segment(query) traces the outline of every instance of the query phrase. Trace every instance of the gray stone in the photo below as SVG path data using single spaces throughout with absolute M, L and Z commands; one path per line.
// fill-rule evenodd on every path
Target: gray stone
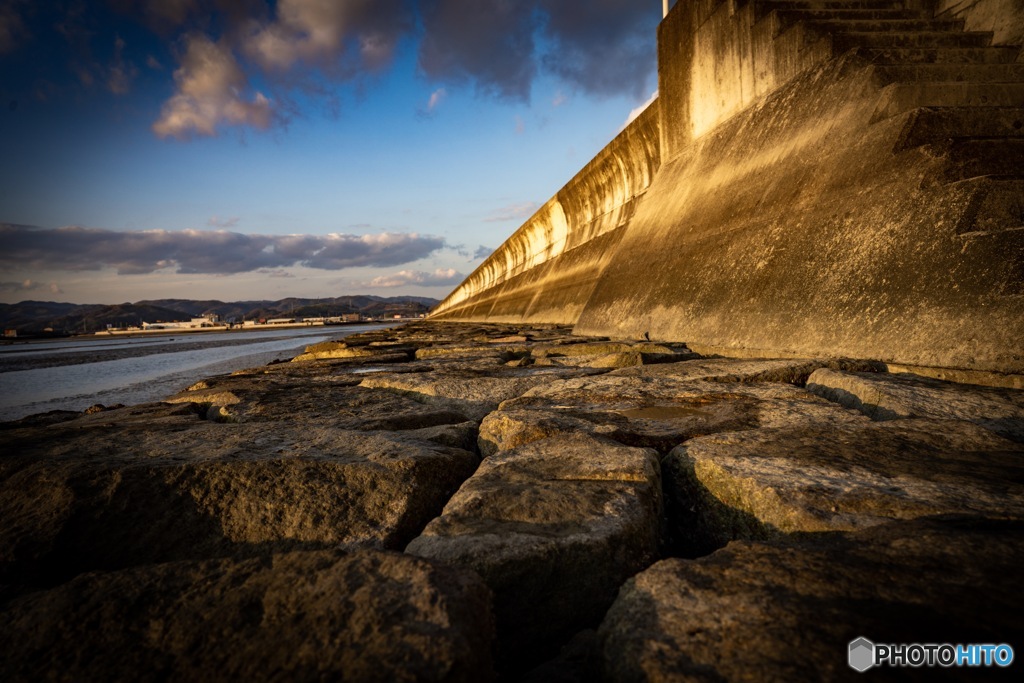
M 5 606 L 0 625 L 4 654 L 0 661 L 0 679 L 7 681 L 204 681 L 277 680 L 300 681 L 486 681 L 494 678 L 490 654 L 493 631 L 488 590 L 475 575 L 396 553 L 319 551 L 278 554 L 259 559 L 188 561 L 83 575 L 62 586 L 13 600 Z
M 614 439 L 628 445 L 654 448 L 665 453 L 686 440 L 700 435 L 801 423 L 845 424 L 869 421 L 862 416 L 840 408 L 800 388 L 783 384 L 733 384 L 721 382 L 690 381 L 673 377 L 656 378 L 605 375 L 548 382 L 504 403 L 482 421 L 480 432 L 480 450 L 485 455 L 560 433 L 581 431 Z
M 875 362 L 837 359 L 821 360 L 799 359 L 698 358 L 663 364 L 627 367 L 613 371 L 611 375 L 655 377 L 674 377 L 682 379 L 733 382 L 782 382 L 803 385 L 815 370 L 825 367 L 852 371 L 875 372 L 883 370 L 884 366 Z
M 518 370 L 523 374 L 501 377 L 489 376 L 483 373 L 467 369 L 440 370 L 426 373 L 389 375 L 377 375 L 366 378 L 361 385 L 366 388 L 386 389 L 415 399 L 426 404 L 461 413 L 469 419 L 479 420 L 499 406 L 500 401 L 519 396 L 534 387 L 551 381 L 551 376 L 545 373 L 532 373 L 516 368 L 509 368 L 510 372 Z
M 296 423 L 328 421 L 337 428 L 359 430 L 404 430 L 464 422 L 477 414 L 473 411 L 460 411 L 457 405 L 429 405 L 394 392 L 369 389 L 358 386 L 369 375 L 327 374 L 317 379 L 284 375 L 262 376 L 231 376 L 206 380 L 200 388 L 186 390 L 166 400 L 172 403 L 193 402 L 208 405 L 208 413 L 224 421 Z
M 382 359 L 386 358 L 391 362 L 405 360 L 409 358 L 413 350 L 407 347 L 399 346 L 391 344 L 383 346 L 350 346 L 347 341 L 328 341 L 306 347 L 304 353 L 293 358 L 291 362 L 331 359 L 360 359 L 369 358 Z
M 967 420 L 978 424 L 1015 441 L 1024 442 L 1024 390 L 1007 388 L 965 385 L 908 374 L 855 374 L 824 369 L 813 372 L 806 387 L 814 393 L 845 406 L 860 410 L 873 419 L 886 420 L 907 417 L 923 417 Z
M 661 484 L 657 456 L 652 450 L 627 447 L 583 434 L 572 434 L 544 440 L 487 457 L 444 508 L 444 512 L 407 546 L 407 552 L 476 570 L 495 593 L 495 610 L 505 661 L 518 666 L 545 653 L 570 634 L 595 623 L 610 604 L 621 581 L 656 559 L 661 511 Z
M 628 682 L 813 681 L 861 680 L 848 663 L 848 644 L 861 636 L 878 643 L 1018 643 L 1024 634 L 1020 618 L 1024 597 L 1019 588 L 1020 567 L 1024 565 L 1024 526 L 1019 522 L 947 518 L 889 524 L 849 534 L 821 535 L 794 543 L 736 542 L 700 560 L 666 559 L 626 582 L 600 628 L 605 678 L 610 683 Z M 933 680 L 942 673 L 955 677 L 954 669 L 925 667 L 870 671 L 864 677 L 905 675 L 907 680 Z M 966 679 L 983 672 L 976 669 L 959 671 Z
M 681 550 L 690 554 L 706 552 L 735 538 L 758 538 L 787 533 L 850 530 L 890 521 L 944 513 L 974 513 L 988 516 L 1024 518 L 1024 447 L 966 421 L 902 420 L 893 422 L 767 429 L 721 434 L 693 439 L 673 450 L 663 461 L 673 537 Z
M 327 425 L 304 424 L 270 429 L 258 423 L 220 424 L 200 419 L 192 405 L 157 404 L 90 415 L 49 427 L 8 430 L 4 436 L 8 449 L 0 461 L 0 584 L 46 584 L 85 571 L 183 559 L 196 559 L 337 546 L 352 547 L 401 548 L 431 520 L 478 463 L 476 454 L 439 443 L 439 434 L 422 439 L 396 433 L 346 431 Z

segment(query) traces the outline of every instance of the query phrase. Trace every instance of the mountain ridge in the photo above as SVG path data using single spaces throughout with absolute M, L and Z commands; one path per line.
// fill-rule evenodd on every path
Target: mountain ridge
M 0 304 L 0 325 L 6 330 L 15 329 L 19 334 L 38 333 L 48 330 L 55 332 L 90 332 L 104 329 L 108 326 L 138 325 L 142 322 L 164 322 L 181 321 L 215 312 L 223 321 L 291 316 L 314 317 L 359 313 L 366 317 L 376 317 L 397 315 L 414 316 L 427 313 L 439 301 L 428 297 L 407 296 L 383 297 L 372 295 L 347 295 L 337 297 L 306 298 L 292 297 L 276 300 L 253 300 L 230 302 L 214 300 L 166 299 L 143 300 L 118 304 L 81 304 L 27 300 L 13 304 Z

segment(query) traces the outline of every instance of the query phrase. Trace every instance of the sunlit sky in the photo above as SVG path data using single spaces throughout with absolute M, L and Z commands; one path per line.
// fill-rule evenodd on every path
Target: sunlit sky
M 354 294 L 444 296 L 620 131 L 631 112 L 649 100 L 656 86 L 655 32 L 662 5 L 654 0 L 278 0 L 104 0 L 56 2 L 0 0 L 0 301 L 43 300 L 106 304 L 160 298 L 241 300 Z

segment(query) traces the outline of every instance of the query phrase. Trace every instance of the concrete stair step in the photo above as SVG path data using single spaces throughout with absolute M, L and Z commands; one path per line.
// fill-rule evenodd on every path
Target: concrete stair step
M 1024 83 L 976 83 L 954 82 L 924 82 L 920 83 L 893 83 L 883 88 L 871 121 L 876 122 L 921 107 L 999 107 L 1019 108 L 1024 116 Z
M 870 61 L 880 64 L 1004 64 L 1014 62 L 1021 49 L 1016 46 L 991 46 L 982 47 L 860 47 L 857 52 Z
M 934 82 L 941 83 L 962 82 L 985 83 L 1024 83 L 1024 63 L 988 64 L 977 64 L 948 63 L 944 64 L 909 64 L 876 66 L 876 75 L 882 83 L 909 82 Z
M 901 9 L 776 9 L 765 8 L 765 17 L 773 15 L 779 22 L 787 25 L 803 20 L 815 22 L 862 21 L 925 20 L 921 12 Z
M 907 11 L 902 2 L 898 0 L 765 0 L 757 4 L 769 10 L 773 9 L 790 10 L 834 11 L 839 10 L 896 10 Z
M 992 32 L 943 31 L 869 32 L 843 31 L 830 34 L 834 46 L 841 50 L 858 47 L 877 48 L 977 48 L 990 46 L 992 38 Z M 809 32 L 814 33 L 813 27 Z
M 907 113 L 907 121 L 892 151 L 897 152 L 927 144 L 945 142 L 959 138 L 1005 138 L 1024 139 L 1024 108 L 1016 107 L 923 107 Z
M 951 140 L 945 151 L 947 159 L 942 178 L 945 182 L 953 182 L 981 176 L 1017 176 L 1024 177 L 1024 138 L 983 138 L 977 139 L 968 138 Z
M 887 19 L 865 20 L 821 20 L 814 18 L 802 18 L 809 24 L 818 31 L 829 33 L 855 34 L 893 33 L 930 34 L 963 33 L 964 21 L 943 21 L 927 19 Z

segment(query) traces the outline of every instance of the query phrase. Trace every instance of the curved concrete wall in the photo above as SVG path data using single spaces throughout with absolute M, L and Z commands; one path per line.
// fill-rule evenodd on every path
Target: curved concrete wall
M 433 311 L 432 317 L 501 321 L 528 319 L 532 321 L 571 324 L 577 317 L 602 266 L 609 246 L 618 243 L 616 238 L 598 239 L 627 225 L 660 165 L 657 100 L 624 130 L 486 260 Z
M 919 47 L 916 35 L 828 34 L 820 23 L 793 20 L 756 0 L 694 0 L 676 5 L 659 29 L 659 100 L 518 231 L 437 309 L 435 318 L 572 323 L 578 333 L 687 342 L 741 355 L 853 356 L 900 364 L 1014 373 L 1024 372 L 1024 71 L 1009 63 L 1023 55 L 1008 47 L 986 47 L 987 36 L 939 37 L 953 46 L 949 55 Z M 1018 0 L 980 0 L 972 5 L 974 21 L 992 14 L 986 8 L 1021 5 Z M 943 66 L 946 60 L 967 60 L 971 67 Z M 868 49 L 849 45 L 850 39 L 867 40 Z M 1020 26 L 1020 15 L 999 25 Z

